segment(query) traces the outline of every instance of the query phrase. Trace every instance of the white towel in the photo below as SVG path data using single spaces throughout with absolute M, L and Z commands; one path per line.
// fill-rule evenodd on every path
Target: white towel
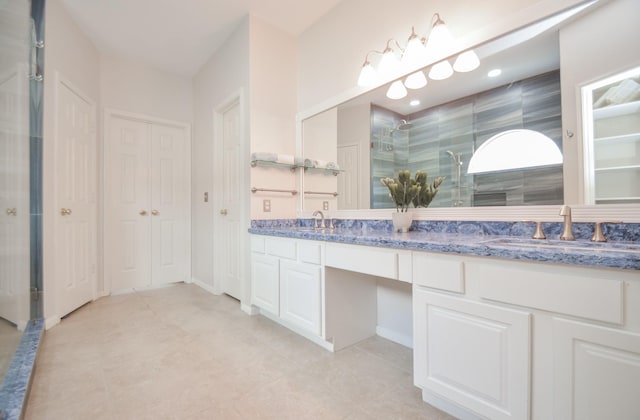
M 340 169 L 338 164 L 335 162 L 328 162 L 326 166 L 327 169 L 335 170 L 339 170 Z
M 276 162 L 284 164 L 293 165 L 295 164 L 295 159 L 293 155 L 283 154 L 277 154 Z
M 278 155 L 274 153 L 260 152 L 255 152 L 251 154 L 251 160 L 268 161 L 272 162 L 276 162 L 278 158 Z
M 265 161 L 272 162 L 280 163 L 290 165 L 295 165 L 295 160 L 293 155 L 262 152 L 255 152 L 251 154 L 251 160 Z
M 310 159 L 304 159 L 304 166 L 308 168 L 310 167 L 314 167 L 314 161 Z
M 313 166 L 316 168 L 326 168 L 328 162 L 323 160 L 314 160 L 313 162 Z

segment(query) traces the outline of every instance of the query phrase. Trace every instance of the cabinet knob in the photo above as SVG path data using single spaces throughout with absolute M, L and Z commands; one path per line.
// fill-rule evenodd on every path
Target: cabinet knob
M 6 210 L 6 214 L 10 216 L 16 216 L 17 214 L 17 209 L 15 208 L 7 208 Z
M 71 215 L 72 214 L 72 210 L 68 208 L 63 208 L 60 210 L 60 214 L 63 216 Z
M 138 213 L 142 216 L 146 216 L 148 214 L 146 210 L 142 210 Z
M 227 209 L 221 209 L 220 212 L 221 215 L 226 216 L 228 213 Z
M 155 216 L 159 215 L 159 211 L 155 209 L 154 208 L 151 212 L 152 215 Z

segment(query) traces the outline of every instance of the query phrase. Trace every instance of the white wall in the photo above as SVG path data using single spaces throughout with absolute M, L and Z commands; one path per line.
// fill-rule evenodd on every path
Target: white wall
M 217 215 L 217 209 L 214 208 L 216 191 L 220 191 L 221 182 L 214 177 L 214 110 L 241 90 L 247 93 L 249 86 L 249 18 L 247 17 L 218 51 L 207 62 L 196 75 L 193 81 L 193 102 L 194 116 L 192 154 L 192 278 L 197 282 L 209 287 L 214 287 L 214 219 Z M 203 202 L 203 193 L 208 191 L 210 199 L 208 203 Z M 248 124 L 248 115 L 244 113 L 245 123 Z
M 295 38 L 252 16 L 250 22 L 250 144 L 251 152 L 271 152 L 295 155 L 296 73 L 296 49 Z M 263 219 L 295 218 L 297 197 L 287 193 L 251 193 L 251 218 Z M 253 168 L 251 172 L 251 185 L 257 188 L 286 189 L 296 189 L 297 174 L 284 169 L 264 168 Z M 271 200 L 271 212 L 263 212 L 263 199 Z
M 616 0 L 602 6 L 562 29 L 560 36 L 561 75 L 563 120 L 563 128 L 574 133 L 573 137 L 564 136 L 563 147 L 565 159 L 563 165 L 566 204 L 583 203 L 585 187 L 583 183 L 584 162 L 578 158 L 583 157 L 582 148 L 582 125 L 580 87 L 604 78 L 640 65 L 640 36 L 638 36 L 638 19 L 640 15 L 640 3 L 636 0 Z
M 193 122 L 193 97 L 192 82 L 190 78 L 171 74 L 125 59 L 102 53 L 100 57 L 100 82 L 102 105 L 106 108 L 111 108 L 173 121 L 188 123 Z
M 46 5 L 45 42 L 45 66 L 43 140 L 43 251 L 44 315 L 45 319 L 58 316 L 56 307 L 57 285 L 53 276 L 54 254 L 55 247 L 61 245 L 58 238 L 53 237 L 53 223 L 57 213 L 54 207 L 54 165 L 55 153 L 54 146 L 55 130 L 54 121 L 55 113 L 54 104 L 55 74 L 57 72 L 97 104 L 100 100 L 99 83 L 99 52 L 76 25 L 61 4 L 61 0 L 47 0 Z M 98 291 L 102 288 L 101 271 L 98 267 Z M 98 162 L 96 162 L 96 178 L 98 169 Z M 100 148 L 100 139 L 98 135 L 98 148 Z M 98 257 L 102 253 L 98 248 Z
M 395 38 L 404 45 L 413 25 L 422 36 L 427 33 L 432 15 L 438 11 L 454 36 L 462 38 L 462 42 L 471 46 L 577 3 L 582 0 L 494 0 L 478 1 L 422 0 L 399 0 L 391 4 L 384 0 L 346 0 L 334 8 L 300 36 L 298 42 L 298 110 L 305 111 L 349 92 L 353 94 L 360 91 L 355 85 L 366 54 L 369 50 L 381 50 L 389 38 Z

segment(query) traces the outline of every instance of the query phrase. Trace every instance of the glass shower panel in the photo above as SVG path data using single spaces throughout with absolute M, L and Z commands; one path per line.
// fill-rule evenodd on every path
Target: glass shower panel
M 16 0 L 0 2 L 0 377 L 4 376 L 21 336 L 20 331 L 24 329 L 30 317 L 29 299 L 30 265 L 30 228 L 29 185 L 30 161 L 29 153 L 30 131 L 30 66 L 32 50 L 31 43 L 33 28 L 31 17 L 31 5 L 30 1 Z

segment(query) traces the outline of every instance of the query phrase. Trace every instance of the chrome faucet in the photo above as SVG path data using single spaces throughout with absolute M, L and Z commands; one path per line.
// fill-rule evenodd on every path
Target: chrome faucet
M 571 241 L 575 240 L 572 229 L 571 208 L 567 205 L 562 205 L 559 215 L 564 216 L 564 222 L 563 231 L 560 237 L 560 240 L 564 240 Z
M 323 212 L 319 210 L 315 210 L 312 215 L 314 219 L 314 229 L 318 229 L 317 220 L 315 217 L 319 215 L 321 216 L 321 222 L 320 227 L 321 229 L 325 229 L 325 218 Z

